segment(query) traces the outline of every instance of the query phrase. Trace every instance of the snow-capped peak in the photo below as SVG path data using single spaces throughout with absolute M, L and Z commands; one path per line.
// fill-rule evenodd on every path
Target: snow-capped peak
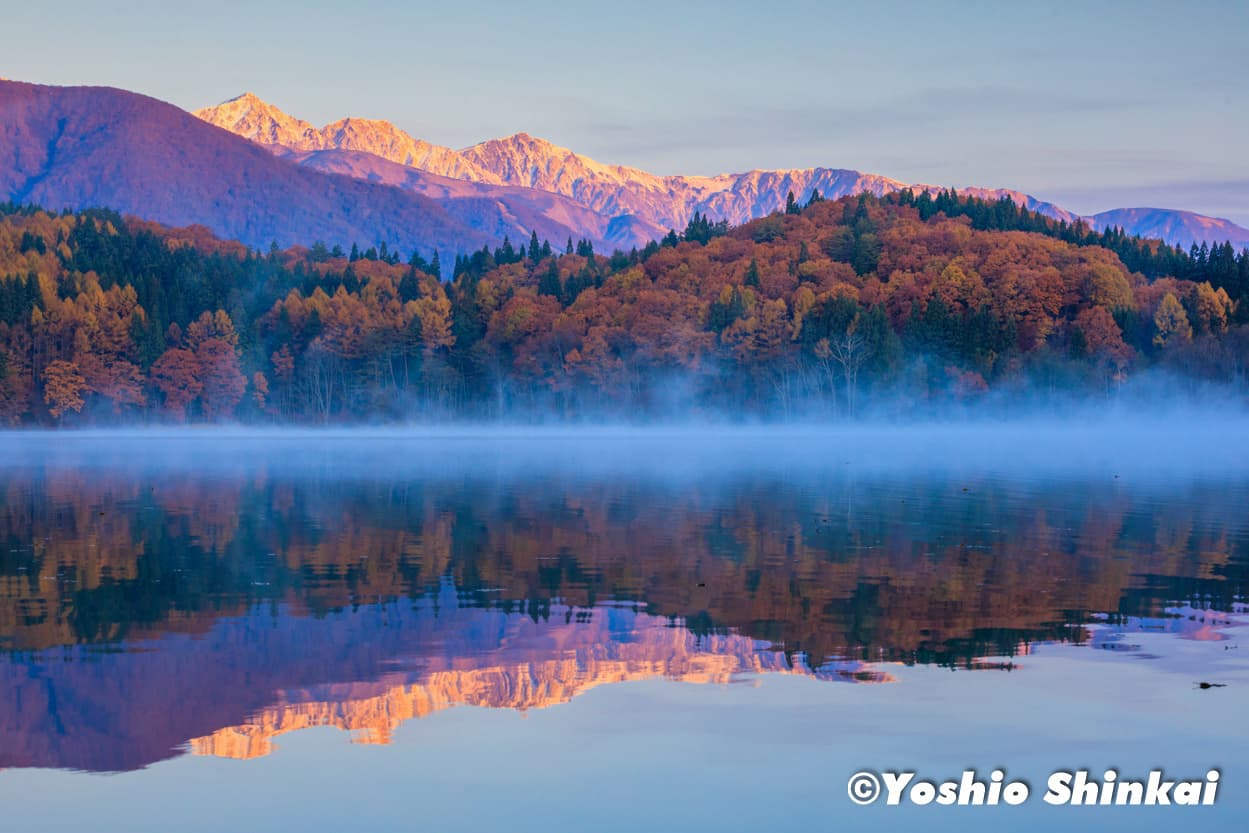
M 366 152 L 391 161 L 450 177 L 497 184 L 501 181 L 488 171 L 479 169 L 452 150 L 416 138 L 387 121 L 354 117 L 344 118 L 319 128 L 288 114 L 248 92 L 215 106 L 195 111 L 196 117 L 256 142 L 302 151 L 315 151 L 331 149 Z
M 649 229 L 683 228 L 695 212 L 738 224 L 783 208 L 788 192 L 805 201 L 815 189 L 828 199 L 865 192 L 880 195 L 907 188 L 937 190 L 935 186 L 908 184 L 887 177 L 834 168 L 759 170 L 713 176 L 660 176 L 639 169 L 603 163 L 523 131 L 456 150 L 417 139 L 386 120 L 343 118 L 319 129 L 285 113 L 249 92 L 216 106 L 197 111 L 199 118 L 257 142 L 303 151 L 335 150 L 361 152 L 430 173 L 483 184 L 517 186 L 562 195 L 607 218 L 627 217 Z M 1098 215 L 1090 221 L 1101 226 L 1126 219 L 1125 226 L 1160 234 L 1169 240 L 1184 240 L 1211 229 L 1151 215 L 1148 221 L 1139 213 L 1129 216 Z M 1024 207 L 1070 223 L 1080 218 L 1074 212 L 1009 189 L 965 188 L 960 193 L 991 200 L 1007 196 Z

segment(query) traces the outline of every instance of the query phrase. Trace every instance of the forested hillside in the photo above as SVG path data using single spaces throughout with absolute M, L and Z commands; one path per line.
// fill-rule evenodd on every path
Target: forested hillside
M 596 254 L 588 242 L 504 244 L 443 264 L 421 252 L 404 258 L 384 246 L 346 253 L 322 245 L 261 253 L 197 229 L 169 229 L 99 210 L 58 214 L 9 205 L 0 210 L 0 419 L 9 424 L 93 424 L 135 421 L 308 421 L 555 415 L 565 417 L 623 416 L 842 417 L 981 398 L 990 390 L 1107 395 L 1149 367 L 1245 389 L 1249 363 L 1249 254 L 1226 245 L 1189 250 L 1045 219 L 1013 204 L 907 192 L 810 202 L 733 229 L 696 216 L 684 231 L 631 253 Z

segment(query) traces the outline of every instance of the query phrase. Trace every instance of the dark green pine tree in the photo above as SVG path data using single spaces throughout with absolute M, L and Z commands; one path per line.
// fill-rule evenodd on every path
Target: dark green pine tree
M 497 263 L 503 265 L 513 263 L 518 259 L 517 254 L 511 242 L 509 237 L 505 235 L 502 245 L 494 254 L 494 258 Z
M 689 221 L 685 230 L 682 236 L 684 240 L 701 244 L 705 244 L 710 240 L 711 234 L 711 223 L 697 210 Z
M 561 296 L 563 288 L 561 282 L 556 261 L 553 259 L 548 261 L 549 265 L 539 278 L 538 291 L 538 295 L 546 295 L 558 298 Z
M 419 279 L 417 273 L 418 269 L 414 264 L 408 270 L 400 281 L 398 288 L 399 297 L 404 303 L 417 300 L 420 296 L 420 290 Z
M 752 257 L 745 274 L 744 279 L 744 285 L 756 288 L 760 288 L 760 274 L 756 257 Z

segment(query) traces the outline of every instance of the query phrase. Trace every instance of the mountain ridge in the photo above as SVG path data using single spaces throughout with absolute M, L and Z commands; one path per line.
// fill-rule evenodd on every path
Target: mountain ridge
M 515 186 L 486 184 L 437 174 L 397 163 L 363 151 L 328 149 L 313 151 L 296 151 L 275 147 L 275 153 L 300 165 L 326 173 L 345 175 L 414 192 L 435 200 L 452 216 L 500 240 L 509 234 L 514 238 L 518 227 L 537 234 L 539 238 L 556 242 L 573 235 L 626 250 L 662 236 L 667 230 L 628 216 L 608 217 L 560 194 Z
M 829 199 L 866 192 L 878 196 L 907 188 L 936 191 L 942 186 L 905 181 L 843 168 L 760 169 L 709 176 L 658 175 L 633 167 L 604 163 L 523 131 L 456 150 L 413 137 L 387 120 L 346 118 L 317 129 L 249 93 L 222 104 L 194 111 L 196 116 L 254 141 L 306 150 L 333 149 L 363 151 L 397 163 L 446 177 L 483 183 L 515 186 L 562 195 L 610 218 L 631 217 L 641 229 L 683 229 L 696 212 L 737 225 L 784 208 L 789 191 L 803 202 L 816 190 Z M 961 195 L 991 200 L 1008 197 L 1028 209 L 1065 222 L 1084 221 L 1100 230 L 1117 225 L 1130 234 L 1157 237 L 1173 244 L 1231 241 L 1237 247 L 1249 245 L 1249 230 L 1225 220 L 1173 209 L 1113 209 L 1086 217 L 1015 189 L 974 187 L 954 188 Z M 625 234 L 613 242 L 626 243 Z
M 418 168 L 439 175 L 501 185 L 503 181 L 486 171 L 474 168 L 454 150 L 416 138 L 383 120 L 346 117 L 317 128 L 308 122 L 290 115 L 252 93 L 246 92 L 213 107 L 196 110 L 193 114 L 202 120 L 263 145 L 276 145 L 298 151 L 316 151 L 332 149 L 368 152 L 392 162 Z
M 1185 238 L 1191 238 L 1194 243 L 1231 242 L 1236 249 L 1249 247 L 1249 231 L 1227 219 L 1178 210 L 1152 207 L 1113 208 L 1086 218 L 1095 229 L 1102 230 L 1112 227 L 1131 229 L 1130 233 L 1143 237 L 1183 242 Z
M 104 87 L 57 87 L 7 81 L 0 83 L 0 199 L 59 208 L 106 207 L 173 226 L 205 225 L 220 235 L 260 248 L 275 242 L 285 247 L 318 239 L 350 245 L 353 241 L 387 241 L 410 248 L 454 250 L 496 242 L 494 238 L 459 220 L 425 196 L 338 174 L 318 172 L 281 159 L 254 143 L 207 124 L 171 104 L 120 89 Z

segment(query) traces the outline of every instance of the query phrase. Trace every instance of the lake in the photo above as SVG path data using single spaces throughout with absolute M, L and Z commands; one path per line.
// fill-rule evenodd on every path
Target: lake
M 1079 424 L 1016 423 L 864 428 L 422 429 L 412 431 L 21 433 L 0 436 L 0 794 L 8 830 L 757 830 L 1181 830 L 1214 825 L 1239 830 L 1249 816 L 1249 611 L 1249 451 L 1243 422 L 1132 426 L 1096 420 Z M 1051 807 L 1041 799 L 1052 771 L 1082 769 L 1142 780 L 1153 770 L 1193 780 L 1219 770 L 1217 802 L 1203 807 Z M 908 770 L 937 783 L 972 769 L 987 782 L 994 768 L 1032 788 L 1021 806 L 856 805 L 846 791 L 853 773 Z

